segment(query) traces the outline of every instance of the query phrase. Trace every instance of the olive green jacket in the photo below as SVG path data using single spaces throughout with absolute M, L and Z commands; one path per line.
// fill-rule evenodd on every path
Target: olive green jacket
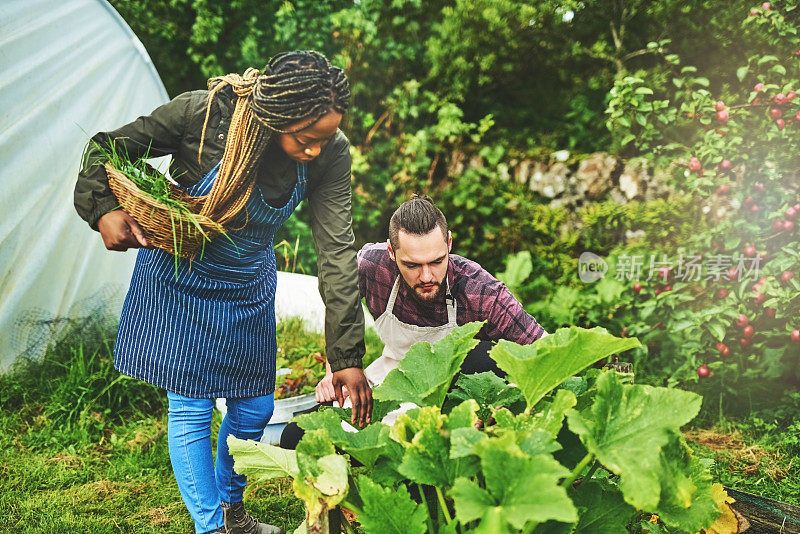
M 361 367 L 364 351 L 364 319 L 358 291 L 358 274 L 351 217 L 351 164 L 348 139 L 340 130 L 324 147 L 320 155 L 308 164 L 309 191 L 307 197 L 311 213 L 311 228 L 318 256 L 319 290 L 326 307 L 325 327 L 327 357 L 334 372 L 349 367 Z M 233 92 L 223 89 L 214 98 L 204 140 L 202 158 L 198 164 L 198 151 L 205 118 L 208 92 L 203 90 L 184 93 L 151 113 L 113 131 L 97 133 L 91 140 L 108 147 L 109 139 L 117 139 L 116 149 L 126 151 L 130 158 L 172 155 L 171 175 L 183 186 L 195 184 L 221 159 L 234 105 Z M 119 205 L 110 189 L 98 150 L 90 143 L 85 153 L 75 189 L 74 202 L 79 215 L 96 231 L 99 218 Z M 274 206 L 283 205 L 288 200 L 297 178 L 296 164 L 274 143 L 270 143 L 261 158 L 257 171 L 256 185 L 261 188 L 265 201 Z

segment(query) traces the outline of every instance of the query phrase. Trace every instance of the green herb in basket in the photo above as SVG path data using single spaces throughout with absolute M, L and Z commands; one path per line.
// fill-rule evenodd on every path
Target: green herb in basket
M 183 226 L 179 223 L 180 219 L 186 220 L 190 226 L 190 230 L 195 230 L 201 237 L 200 257 L 202 260 L 206 241 L 212 239 L 202 225 L 210 226 L 230 240 L 222 226 L 196 213 L 193 205 L 180 198 L 176 198 L 172 193 L 169 181 L 166 176 L 146 163 L 149 152 L 149 148 L 141 158 L 131 159 L 128 154 L 117 151 L 116 138 L 107 147 L 91 141 L 100 154 L 94 163 L 102 165 L 107 162 L 113 167 L 133 182 L 137 187 L 141 191 L 167 207 L 170 216 L 172 240 L 172 250 L 174 254 L 176 275 L 177 276 L 178 263 L 183 249 Z

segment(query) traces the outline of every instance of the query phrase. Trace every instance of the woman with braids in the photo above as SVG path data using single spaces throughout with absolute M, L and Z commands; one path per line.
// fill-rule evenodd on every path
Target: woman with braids
M 313 236 L 318 254 L 320 291 L 326 306 L 326 351 L 340 397 L 345 385 L 355 405 L 353 423 L 368 423 L 373 398 L 360 366 L 363 353 L 363 317 L 358 293 L 356 258 L 350 211 L 350 161 L 347 138 L 337 129 L 348 104 L 349 90 L 345 74 L 316 52 L 294 51 L 271 58 L 262 74 L 252 68 L 243 74 L 209 79 L 209 91 L 188 92 L 124 127 L 92 137 L 96 143 L 126 151 L 130 157 L 173 155 L 173 175 L 191 195 L 201 198 L 212 219 L 225 226 L 229 239 L 218 237 L 206 245 L 203 257 L 180 262 L 176 274 L 173 256 L 163 250 L 150 248 L 141 227 L 124 211 L 118 209 L 96 150 L 88 148 L 75 190 L 75 206 L 81 216 L 100 233 L 108 250 L 140 249 L 123 309 L 115 349 L 115 366 L 120 372 L 166 389 L 169 403 L 168 436 L 171 462 L 180 491 L 199 533 L 263 534 L 280 530 L 253 519 L 242 506 L 245 477 L 235 474 L 226 438 L 259 439 L 272 414 L 276 350 L 274 296 L 277 278 L 272 236 L 305 197 L 310 203 Z M 214 398 L 225 397 L 229 408 L 218 435 L 216 466 L 212 457 L 210 430 Z

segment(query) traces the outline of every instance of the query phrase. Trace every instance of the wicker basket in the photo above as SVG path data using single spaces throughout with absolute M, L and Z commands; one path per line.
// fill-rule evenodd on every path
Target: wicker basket
M 207 217 L 195 215 L 195 219 L 200 223 L 202 233 L 186 215 L 162 203 L 140 190 L 135 183 L 109 163 L 105 163 L 105 167 L 109 180 L 110 187 L 122 207 L 142 228 L 149 243 L 174 255 L 191 259 L 201 250 L 204 242 L 222 233 L 222 227 Z M 199 205 L 196 198 L 189 195 L 183 190 L 173 184 L 169 184 L 171 193 L 174 198 L 184 201 L 195 212 L 199 211 Z

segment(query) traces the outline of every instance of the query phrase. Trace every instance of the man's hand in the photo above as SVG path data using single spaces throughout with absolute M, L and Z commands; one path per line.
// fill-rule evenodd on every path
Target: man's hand
M 318 403 L 323 403 L 332 401 L 335 397 L 335 392 L 332 381 L 333 375 L 328 362 L 325 362 L 326 371 L 326 375 L 317 385 L 315 389 L 315 398 Z M 345 388 L 343 388 L 343 398 L 347 398 L 349 395 Z
M 360 428 L 371 422 L 371 415 L 373 402 L 371 389 L 365 376 L 362 369 L 354 367 L 350 367 L 333 373 L 332 378 L 332 384 L 334 389 L 335 397 L 340 406 L 342 406 L 345 398 L 341 387 L 345 386 L 349 392 L 352 405 L 352 411 L 351 424 L 356 427 L 357 421 Z
M 98 220 L 98 229 L 102 237 L 105 246 L 108 250 L 119 251 L 125 251 L 132 248 L 150 247 L 140 226 L 128 213 L 121 209 L 118 209 L 107 213 Z

